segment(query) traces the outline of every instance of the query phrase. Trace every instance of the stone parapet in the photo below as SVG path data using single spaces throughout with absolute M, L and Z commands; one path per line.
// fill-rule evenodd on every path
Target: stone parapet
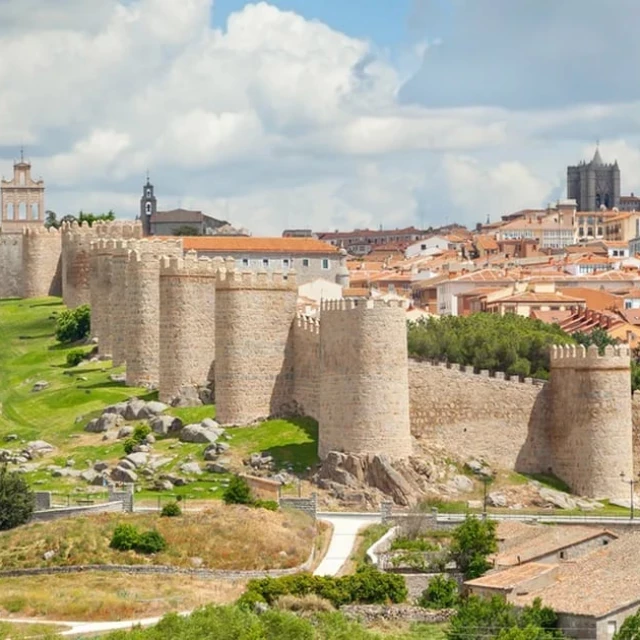
M 219 271 L 217 279 L 217 288 L 221 290 L 293 290 L 297 291 L 297 282 L 296 275 L 294 270 L 290 270 L 286 274 L 280 271 L 269 272 L 265 271 L 242 271 L 230 266 L 230 263 L 235 261 L 233 259 L 225 261 L 225 270 Z
M 571 369 L 616 369 L 621 368 L 630 369 L 630 350 L 628 345 L 608 345 L 604 348 L 604 352 L 601 356 L 597 345 L 591 345 L 587 348 L 582 345 L 553 345 L 550 349 L 550 364 L 552 369 L 566 368 Z

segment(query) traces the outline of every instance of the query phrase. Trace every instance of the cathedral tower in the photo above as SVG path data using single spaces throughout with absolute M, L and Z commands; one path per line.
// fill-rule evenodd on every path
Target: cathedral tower
M 605 164 L 602 160 L 598 147 L 593 158 L 589 163 L 582 162 L 576 166 L 568 166 L 567 171 L 567 198 L 577 200 L 577 211 L 598 211 L 602 205 L 609 210 L 620 205 L 620 171 L 616 160 L 613 164 Z
M 145 237 L 151 236 L 151 216 L 155 214 L 157 209 L 157 201 L 154 192 L 154 186 L 150 183 L 148 173 L 146 183 L 143 188 L 143 193 L 140 202 L 140 219 L 142 223 L 143 233 Z

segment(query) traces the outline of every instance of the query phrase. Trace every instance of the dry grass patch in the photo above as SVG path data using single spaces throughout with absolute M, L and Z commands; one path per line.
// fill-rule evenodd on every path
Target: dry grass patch
M 55 620 L 84 621 L 95 621 L 158 616 L 170 611 L 189 610 L 209 603 L 228 604 L 236 600 L 244 590 L 244 581 L 223 581 L 199 579 L 183 575 L 151 576 L 145 575 L 90 573 L 78 574 L 12 578 L 0 579 L 0 616 L 5 617 L 12 615 L 20 618 L 33 617 Z
M 179 517 L 163 518 L 156 514 L 102 514 L 29 525 L 0 534 L 0 569 L 91 564 L 164 565 L 188 568 L 195 567 L 226 570 L 260 570 L 296 567 L 306 561 L 314 544 L 315 528 L 311 519 L 303 513 L 295 511 L 274 512 L 242 506 L 212 503 L 206 511 L 185 514 Z M 125 522 L 137 526 L 141 532 L 156 528 L 167 541 L 167 550 L 157 554 L 145 555 L 130 551 L 125 552 L 111 549 L 109 545 L 115 526 Z M 44 560 L 44 553 L 54 550 L 55 554 L 49 561 Z

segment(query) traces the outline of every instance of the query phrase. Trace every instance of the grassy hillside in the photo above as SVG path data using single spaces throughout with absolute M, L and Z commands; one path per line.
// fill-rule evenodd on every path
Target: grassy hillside
M 54 340 L 55 316 L 65 308 L 58 297 L 32 300 L 0 300 L 0 447 L 19 448 L 23 442 L 42 439 L 56 446 L 57 450 L 43 459 L 37 469 L 26 474 L 30 483 L 40 489 L 66 494 L 73 491 L 79 498 L 85 483 L 72 478 L 53 477 L 46 467 L 53 464 L 64 467 L 69 459 L 73 459 L 75 469 L 85 470 L 98 460 L 113 464 L 124 455 L 123 442 L 119 440 L 102 441 L 102 435 L 85 433 L 84 426 L 106 406 L 134 396 L 152 400 L 157 395 L 140 388 L 131 388 L 110 379 L 111 374 L 124 371 L 112 368 L 110 362 L 83 362 L 79 367 L 69 368 L 66 364 L 66 354 L 75 347 L 63 347 Z M 237 465 L 252 452 L 264 451 L 272 455 L 277 467 L 301 473 L 317 462 L 317 425 L 314 420 L 302 418 L 290 420 L 274 420 L 244 429 L 235 429 L 229 433 L 229 456 Z M 203 463 L 203 445 L 178 443 L 175 437 L 157 440 L 153 452 L 172 459 L 161 470 L 175 474 L 187 457 Z M 198 500 L 221 497 L 226 478 L 225 474 L 204 474 L 185 486 L 175 487 L 171 494 Z M 210 405 L 193 408 L 172 408 L 168 412 L 181 418 L 185 424 L 215 416 L 215 407 Z M 143 489 L 137 496 L 139 500 L 155 500 L 160 494 Z M 42 391 L 32 392 L 34 383 L 44 381 L 50 385 Z M 14 433 L 19 440 L 7 442 L 5 437 Z M 91 487 L 92 494 L 100 489 Z

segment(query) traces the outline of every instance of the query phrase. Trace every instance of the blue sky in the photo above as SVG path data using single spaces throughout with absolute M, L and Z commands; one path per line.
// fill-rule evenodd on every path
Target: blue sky
M 61 214 L 114 209 L 122 218 L 136 215 L 146 169 L 150 169 L 161 208 L 195 208 L 247 227 L 255 234 L 280 234 L 285 226 L 310 226 L 318 230 L 458 222 L 469 225 L 522 208 L 543 206 L 565 195 L 566 166 L 592 157 L 597 138 L 605 161 L 619 160 L 623 192 L 640 192 L 640 0 L 441 0 L 273 0 L 249 3 L 238 0 L 71 0 L 0 1 L 0 144 L 0 174 L 8 175 L 22 142 L 36 174 L 45 179 L 47 206 Z

